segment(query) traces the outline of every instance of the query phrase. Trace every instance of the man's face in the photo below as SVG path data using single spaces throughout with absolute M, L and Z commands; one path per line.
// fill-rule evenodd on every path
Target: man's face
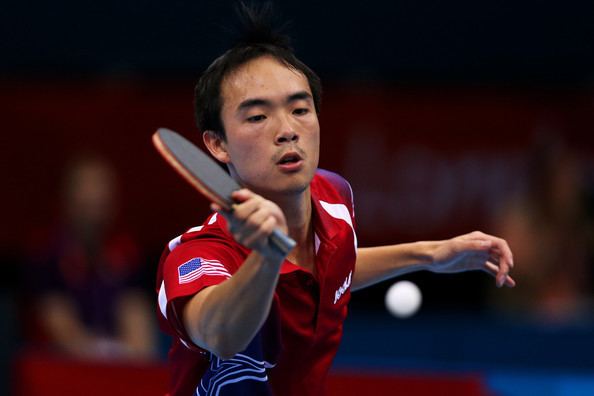
M 223 80 L 221 87 L 223 103 L 221 115 L 226 134 L 225 153 L 221 159 L 228 164 L 231 174 L 245 186 L 260 194 L 270 198 L 306 191 L 317 168 L 319 156 L 319 124 L 309 84 L 306 77 L 300 72 L 289 68 L 272 57 L 265 56 L 253 60 L 242 66 Z

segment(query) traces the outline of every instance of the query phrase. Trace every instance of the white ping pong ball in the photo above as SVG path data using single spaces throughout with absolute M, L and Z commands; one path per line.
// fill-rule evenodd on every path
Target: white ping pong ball
M 413 283 L 409 281 L 400 281 L 393 284 L 388 290 L 385 297 L 385 301 L 386 307 L 391 314 L 399 318 L 407 318 L 415 314 L 421 306 L 422 300 L 422 295 L 420 289 Z

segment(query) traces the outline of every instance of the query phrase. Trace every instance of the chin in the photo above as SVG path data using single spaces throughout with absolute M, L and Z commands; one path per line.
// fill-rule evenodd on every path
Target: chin
M 297 175 L 293 175 L 280 182 L 273 184 L 269 184 L 259 189 L 260 195 L 274 199 L 274 197 L 281 197 L 285 198 L 302 194 L 308 190 L 311 181 L 313 177 L 305 174 L 301 174 Z

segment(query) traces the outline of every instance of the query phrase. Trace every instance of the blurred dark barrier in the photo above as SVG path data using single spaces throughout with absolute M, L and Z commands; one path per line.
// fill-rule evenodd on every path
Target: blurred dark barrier
M 594 322 L 587 319 L 579 323 L 554 325 L 534 322 L 526 318 L 471 315 L 452 311 L 445 311 L 440 314 L 429 314 L 422 312 L 410 319 L 400 320 L 390 316 L 387 312 L 370 314 L 361 310 L 352 310 L 345 324 L 345 331 L 340 350 L 335 360 L 335 368 L 350 368 L 355 366 L 369 370 L 425 372 L 437 371 L 466 372 L 477 371 L 483 373 L 507 370 L 519 373 L 523 371 L 548 372 L 552 374 L 571 373 L 594 374 Z
M 23 354 L 14 362 L 14 396 L 68 395 L 77 396 L 111 395 L 115 396 L 142 395 L 150 396 L 164 395 L 167 389 L 168 379 L 168 372 L 164 364 L 130 364 L 110 362 L 88 362 L 35 354 Z
M 50 396 L 59 395 L 82 396 L 100 396 L 108 394 L 115 396 L 141 395 L 146 396 L 161 396 L 165 394 L 168 377 L 167 367 L 160 365 L 144 365 L 80 362 L 35 355 L 25 355 L 18 359 L 15 366 L 16 382 L 13 396 Z M 473 396 L 487 395 L 481 376 L 461 375 L 418 374 L 404 375 L 381 373 L 367 373 L 342 371 L 331 375 L 328 382 L 328 395 L 357 396 L 364 394 L 379 394 L 390 395 L 396 392 L 401 395 L 429 396 L 442 395 Z
M 328 395 L 340 395 L 345 396 L 354 395 L 394 395 L 427 396 L 445 395 L 468 396 L 485 396 L 490 395 L 481 375 L 457 374 L 416 373 L 402 374 L 375 372 L 363 372 L 357 370 L 333 372 L 328 381 Z
M 561 371 L 531 371 L 501 367 L 488 370 L 460 370 L 453 366 L 449 368 L 392 368 L 384 362 L 384 366 L 378 365 L 374 368 L 353 366 L 335 370 L 329 375 L 327 389 L 329 395 L 354 396 L 367 395 L 440 396 L 520 396 L 532 393 L 550 396 L 574 396 L 591 395 L 594 390 L 594 376 L 590 374 L 571 374 Z M 150 396 L 161 396 L 165 394 L 168 377 L 167 369 L 164 364 L 147 365 L 89 362 L 62 359 L 41 355 L 30 354 L 21 356 L 14 364 L 14 379 L 13 396 L 98 396 L 107 394 L 117 396 L 137 395 Z
M 430 381 L 437 378 L 446 378 L 453 382 L 436 389 L 434 395 L 460 395 L 465 390 L 477 395 L 523 396 L 530 394 L 553 396 L 585 396 L 594 394 L 594 357 L 591 352 L 594 347 L 594 324 L 590 319 L 579 323 L 552 326 L 536 323 L 525 318 L 504 318 L 463 314 L 451 311 L 430 315 L 421 313 L 410 319 L 402 320 L 391 317 L 388 313 L 374 314 L 361 310 L 352 310 L 345 324 L 345 334 L 333 367 L 335 374 L 356 372 L 357 378 L 369 379 L 378 376 L 405 379 L 423 378 Z M 396 386 L 389 392 L 376 394 L 418 395 L 423 393 L 400 391 Z M 462 380 L 460 393 L 451 390 L 454 382 Z M 343 385 L 349 383 L 345 378 Z

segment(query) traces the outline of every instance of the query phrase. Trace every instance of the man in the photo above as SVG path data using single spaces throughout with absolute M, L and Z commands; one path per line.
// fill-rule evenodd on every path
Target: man
M 252 28 L 246 38 L 215 61 L 202 76 L 196 87 L 197 122 L 207 148 L 245 188 L 233 194 L 236 204 L 232 212 L 226 212 L 213 203 L 211 207 L 215 213 L 202 225 L 194 228 L 169 243 L 160 263 L 157 284 L 162 325 L 174 338 L 170 356 L 173 372 L 171 395 L 238 395 L 320 395 L 324 393 L 324 382 L 340 341 L 350 292 L 407 272 L 424 269 L 436 272 L 456 272 L 480 269 L 495 275 L 498 286 L 515 284 L 507 273 L 513 267 L 511 252 L 504 240 L 476 232 L 445 241 L 425 242 L 370 248 L 357 248 L 352 195 L 348 183 L 338 175 L 318 169 L 320 127 L 318 121 L 320 86 L 318 77 L 294 56 L 284 38 L 270 32 L 247 10 Z M 268 237 L 276 227 L 287 234 L 298 244 L 286 257 L 268 245 Z
M 27 276 L 32 293 L 35 297 L 35 317 L 40 326 L 40 334 L 33 340 L 52 350 L 75 358 L 141 360 L 154 358 L 156 332 L 150 301 L 142 288 L 140 250 L 133 237 L 115 226 L 117 214 L 117 184 L 115 171 L 105 159 L 93 156 L 85 156 L 76 160 L 68 167 L 62 187 L 62 216 L 57 224 L 48 230 L 44 245 L 31 261 L 36 266 Z

